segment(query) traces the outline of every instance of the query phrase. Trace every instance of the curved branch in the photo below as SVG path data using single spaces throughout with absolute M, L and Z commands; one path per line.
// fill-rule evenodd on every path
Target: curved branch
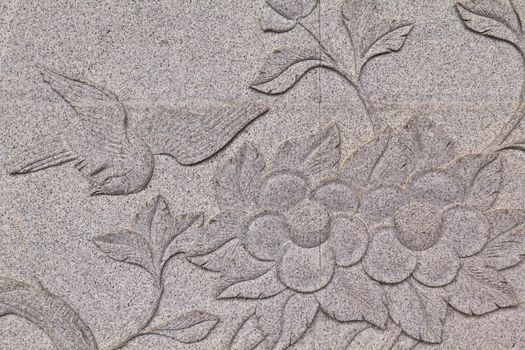
M 106 348 L 106 350 L 117 350 L 121 349 L 125 346 L 132 340 L 148 333 L 148 329 L 155 318 L 157 316 L 161 301 L 164 294 L 164 278 L 163 278 L 166 266 L 170 260 L 180 254 L 175 254 L 166 259 L 160 270 L 158 278 L 155 278 L 155 287 L 156 292 L 153 304 L 153 307 L 142 322 L 140 327 L 136 331 L 130 332 L 120 340 L 111 345 Z

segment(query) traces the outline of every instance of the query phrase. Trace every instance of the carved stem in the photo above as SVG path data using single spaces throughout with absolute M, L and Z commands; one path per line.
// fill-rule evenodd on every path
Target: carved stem
M 164 286 L 162 281 L 156 285 L 155 291 L 156 291 L 153 307 L 144 320 L 141 325 L 136 331 L 130 332 L 120 340 L 107 348 L 107 350 L 117 350 L 122 348 L 128 344 L 132 340 L 144 334 L 147 329 L 150 325 L 153 320 L 156 316 L 158 312 L 159 308 L 164 292 Z
M 382 128 L 382 120 L 376 117 L 376 115 L 371 108 L 371 104 L 359 80 L 353 84 L 356 90 L 358 98 L 360 99 L 364 106 L 367 115 L 369 119 L 373 129 L 374 135 L 378 135 Z
M 321 42 L 320 38 L 311 30 L 300 21 L 297 21 L 298 25 L 302 28 L 314 39 L 321 49 L 325 55 L 329 57 L 332 61 L 333 62 L 335 62 L 335 60 L 330 52 Z
M 522 85 L 520 98 L 519 105 L 512 118 L 505 124 L 489 146 L 488 151 L 491 152 L 495 152 L 501 149 L 505 142 L 512 133 L 518 126 L 521 121 L 525 115 L 525 53 L 525 48 L 523 44 L 519 48 L 520 54 L 521 54 L 524 67 L 523 81 Z

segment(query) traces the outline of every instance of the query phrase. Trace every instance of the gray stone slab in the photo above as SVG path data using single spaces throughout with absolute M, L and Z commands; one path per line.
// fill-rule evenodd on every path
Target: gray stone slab
M 0 7 L 0 349 L 114 350 L 119 349 L 420 349 L 525 349 L 525 270 L 521 262 L 525 253 L 525 130 L 524 0 L 297 0 L 217 1 L 3 0 Z

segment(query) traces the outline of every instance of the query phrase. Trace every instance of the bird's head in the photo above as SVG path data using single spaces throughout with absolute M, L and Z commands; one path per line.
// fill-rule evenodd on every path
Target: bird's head
M 136 193 L 144 189 L 151 179 L 153 172 L 153 168 L 144 167 L 136 168 L 132 171 L 122 175 L 113 175 L 104 179 L 99 183 L 93 185 L 91 194 L 92 196 L 103 195 L 126 195 Z

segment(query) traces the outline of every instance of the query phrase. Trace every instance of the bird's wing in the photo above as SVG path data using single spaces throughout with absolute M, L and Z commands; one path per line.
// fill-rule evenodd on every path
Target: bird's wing
M 230 102 L 225 104 L 213 103 L 213 107 L 208 106 L 209 113 L 195 113 L 185 108 L 163 108 L 157 113 L 145 118 L 140 128 L 141 135 L 147 142 L 154 154 L 165 154 L 173 156 L 178 162 L 184 165 L 196 164 L 214 155 L 227 145 L 231 140 L 251 122 L 266 112 L 269 108 L 258 103 L 251 102 L 235 103 Z
M 78 80 L 70 78 L 44 67 L 38 67 L 45 82 L 72 107 L 81 122 L 82 127 L 87 133 L 88 137 L 86 142 L 89 142 L 91 147 L 102 153 L 118 155 L 122 153 L 122 149 L 126 143 L 127 139 L 127 115 L 124 107 L 114 94 L 110 92 Z

